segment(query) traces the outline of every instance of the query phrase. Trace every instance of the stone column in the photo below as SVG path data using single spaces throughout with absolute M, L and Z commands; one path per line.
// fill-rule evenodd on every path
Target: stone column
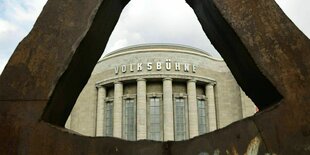
M 215 99 L 214 88 L 214 84 L 209 83 L 209 84 L 206 85 L 206 92 L 208 113 L 208 120 L 209 132 L 213 131 L 217 129 L 216 118 L 216 114 Z
M 106 97 L 106 91 L 105 87 L 101 86 L 98 87 L 97 105 L 97 109 L 96 126 L 96 136 L 103 136 L 104 130 L 104 108 L 105 104 L 104 104 L 105 102 L 104 101 Z
M 146 99 L 146 80 L 144 79 L 138 79 L 137 82 L 137 140 L 146 139 L 147 132 L 146 115 L 146 110 L 147 106 Z
M 123 88 L 123 84 L 120 82 L 115 82 L 114 87 L 114 103 L 113 126 L 113 136 L 118 138 L 122 138 L 122 106 Z
M 173 140 L 174 140 L 174 117 L 173 113 L 174 109 L 173 106 L 172 89 L 172 79 L 170 78 L 167 78 L 163 79 L 163 99 L 164 123 L 164 141 Z
M 189 80 L 187 83 L 187 89 L 188 101 L 188 105 L 189 127 L 189 137 L 192 138 L 196 136 L 198 136 L 198 114 L 197 103 L 196 86 L 196 81 L 194 80 Z

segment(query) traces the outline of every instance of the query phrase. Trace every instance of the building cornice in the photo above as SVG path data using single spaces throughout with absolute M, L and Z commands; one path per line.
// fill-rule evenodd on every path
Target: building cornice
M 137 76 L 139 76 L 139 78 L 142 78 L 147 80 L 150 79 L 158 78 L 158 79 L 162 78 L 164 80 L 182 79 L 190 80 L 195 79 L 196 82 L 199 81 L 207 83 L 212 85 L 216 85 L 216 83 L 217 83 L 215 79 L 208 77 L 197 76 L 187 75 L 169 74 L 161 75 L 163 74 L 143 74 L 145 75 L 140 75 L 121 76 L 110 78 L 101 81 L 97 81 L 95 85 L 97 86 L 95 87 L 100 87 L 100 86 L 112 83 L 116 83 L 116 82 L 132 80 L 137 79 Z

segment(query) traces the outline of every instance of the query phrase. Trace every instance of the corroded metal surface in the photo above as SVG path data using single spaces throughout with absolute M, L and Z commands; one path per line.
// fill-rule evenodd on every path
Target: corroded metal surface
M 193 8 L 203 28 L 211 41 L 221 54 L 239 83 L 248 95 L 254 100 L 258 107 L 266 109 L 254 116 L 232 124 L 220 130 L 182 142 L 167 142 L 163 143 L 147 141 L 130 142 L 114 138 L 92 138 L 79 135 L 62 127 L 73 106 L 78 95 L 87 81 L 93 68 L 100 56 L 115 25 L 123 8 L 129 0 L 88 0 L 82 1 L 60 0 L 48 1 L 30 34 L 19 44 L 0 78 L 0 154 L 135 154 L 189 154 L 267 154 L 310 154 L 310 117 L 308 116 L 310 99 L 309 95 L 310 89 L 310 42 L 284 14 L 273 0 L 250 1 L 242 0 L 187 0 L 188 4 Z

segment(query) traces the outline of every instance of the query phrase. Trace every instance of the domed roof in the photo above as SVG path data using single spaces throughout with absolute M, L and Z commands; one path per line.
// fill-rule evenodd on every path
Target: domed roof
M 214 57 L 208 53 L 200 49 L 184 45 L 176 44 L 138 44 L 140 45 L 135 45 L 122 48 L 109 53 L 103 57 L 100 61 L 111 57 L 128 54 L 133 53 L 138 53 L 150 51 L 167 51 L 183 53 L 187 53 L 204 56 L 214 60 L 222 61 L 222 59 L 220 58 L 216 58 Z

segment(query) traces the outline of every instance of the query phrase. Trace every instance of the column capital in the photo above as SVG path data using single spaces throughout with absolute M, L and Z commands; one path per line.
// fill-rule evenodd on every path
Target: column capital
M 98 84 L 94 85 L 96 86 L 96 88 L 100 89 L 98 88 L 103 88 L 105 86 Z
M 215 86 L 216 84 L 216 82 L 210 82 L 205 85 L 207 86 Z
M 172 81 L 172 78 L 163 78 L 163 81 Z
M 138 78 L 137 81 L 146 81 L 146 79 L 142 78 Z
M 121 84 L 123 83 L 119 81 L 115 81 L 114 84 Z
M 194 79 L 191 79 L 186 82 L 192 82 L 196 83 L 198 81 Z

